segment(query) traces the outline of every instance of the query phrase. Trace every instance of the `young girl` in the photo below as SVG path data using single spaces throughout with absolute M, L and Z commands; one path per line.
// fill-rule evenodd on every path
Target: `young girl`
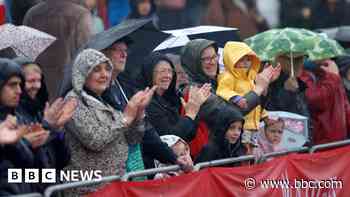
M 215 127 L 217 128 L 215 132 L 216 136 L 212 137 L 208 145 L 205 146 L 200 153 L 195 162 L 196 163 L 214 160 L 227 158 L 234 157 L 238 157 L 247 154 L 247 150 L 242 143 L 242 132 L 244 121 L 242 114 L 238 111 L 231 108 L 226 108 L 224 112 L 220 114 L 217 118 L 218 122 L 217 122 Z
M 265 121 L 265 125 L 261 132 L 259 133 L 258 138 L 258 146 L 254 151 L 254 152 L 258 151 L 260 155 L 261 154 L 264 154 L 281 150 L 280 144 L 282 140 L 284 127 L 284 120 L 278 117 L 268 117 L 270 118 Z
M 188 144 L 181 138 L 175 135 L 164 135 L 160 137 L 162 141 L 168 145 L 178 157 L 182 157 L 182 158 L 190 163 L 192 163 L 192 160 L 190 154 L 190 149 Z M 172 176 L 177 176 L 184 172 L 181 171 L 171 171 L 173 172 L 161 173 L 156 174 L 154 179 L 158 179 L 171 177 Z M 155 166 L 158 167 L 164 167 L 168 165 L 160 163 L 157 161 L 155 161 Z

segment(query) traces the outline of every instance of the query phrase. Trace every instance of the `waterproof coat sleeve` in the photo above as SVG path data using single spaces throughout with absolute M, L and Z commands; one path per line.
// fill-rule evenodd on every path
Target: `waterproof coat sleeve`
M 107 107 L 100 107 L 97 105 L 93 106 L 85 104 L 80 100 L 76 111 L 73 116 L 71 121 L 68 125 L 74 126 L 71 130 L 74 134 L 85 147 L 93 151 L 101 151 L 104 147 L 106 145 L 115 140 L 120 139 L 125 137 L 129 144 L 133 144 L 141 142 L 143 137 L 145 127 L 143 122 L 136 123 L 136 124 L 128 128 L 122 121 L 123 117 L 122 113 L 106 106 Z

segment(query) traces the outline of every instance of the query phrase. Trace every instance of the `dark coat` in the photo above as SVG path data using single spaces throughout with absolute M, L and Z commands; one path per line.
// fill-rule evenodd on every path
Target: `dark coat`
M 22 138 L 17 143 L 8 145 L 0 145 L 0 196 L 14 194 L 21 194 L 35 191 L 31 184 L 7 184 L 7 168 L 33 168 L 35 163 L 35 158 L 34 154 L 31 149 L 28 141 Z M 24 81 L 20 66 L 13 61 L 6 59 L 0 58 L 0 91 L 9 79 L 14 76 L 18 76 Z M 0 123 L 10 114 L 16 116 L 19 123 L 23 123 L 25 118 L 18 116 L 18 113 L 15 108 L 11 108 L 4 106 L 0 104 Z
M 141 88 L 150 87 L 153 85 L 153 75 L 155 67 L 159 61 L 166 61 L 172 66 L 173 70 L 173 77 L 170 85 L 167 91 L 161 96 L 155 93 L 150 104 L 146 109 L 147 114 L 149 119 L 151 123 L 155 128 L 160 136 L 170 134 L 180 137 L 189 143 L 193 139 L 196 133 L 196 122 L 188 117 L 181 117 L 179 112 L 180 108 L 180 99 L 176 92 L 176 76 L 172 62 L 164 55 L 158 53 L 154 53 L 145 59 L 145 63 L 143 64 L 142 68 L 138 82 L 141 84 Z
M 282 27 L 289 27 L 306 28 L 310 28 L 311 22 L 310 18 L 306 18 L 303 16 L 302 9 L 305 8 L 309 8 L 311 11 L 311 5 L 310 1 L 300 0 L 281 0 L 280 17 L 280 22 Z
M 231 123 L 238 121 L 245 122 L 241 113 L 231 108 L 227 108 L 221 112 L 218 116 L 216 124 L 214 122 L 215 136 L 210 140 L 209 144 L 204 147 L 196 159 L 195 163 L 215 160 L 242 156 L 246 154 L 246 150 L 241 141 L 243 131 L 242 130 L 241 135 L 235 144 L 231 144 L 225 139 L 225 135 Z
M 37 62 L 43 67 L 41 67 L 46 78 L 46 82 L 49 92 L 50 99 L 55 98 L 58 94 L 59 82 L 63 79 L 64 65 L 72 65 L 72 62 L 79 48 L 85 44 L 91 36 L 92 18 L 89 10 L 78 4 L 79 0 L 62 0 L 58 1 L 54 0 L 46 0 L 30 9 L 26 15 L 23 24 L 55 36 L 58 39 L 50 46 L 38 57 Z
M 305 97 L 306 84 L 297 77 L 299 88 L 298 92 L 292 92 L 284 89 L 284 82 L 288 79 L 288 75 L 281 72 L 280 76 L 277 80 L 270 84 L 266 98 L 265 96 L 264 106 L 267 110 L 272 111 L 285 111 L 294 113 L 302 115 L 308 117 L 310 117 L 308 108 Z
M 167 163 L 176 164 L 177 157 L 169 147 L 168 145 L 162 142 L 157 132 L 153 126 L 145 131 L 144 136 L 141 143 L 142 155 L 144 163 L 146 169 L 150 168 L 154 168 L 154 161 L 155 159 L 163 163 Z M 128 95 L 117 80 L 114 80 L 111 85 L 109 89 L 103 94 L 103 99 L 107 102 L 114 108 L 119 111 L 123 111 L 127 104 Z M 146 116 L 146 121 L 149 122 L 148 118 L 150 117 Z

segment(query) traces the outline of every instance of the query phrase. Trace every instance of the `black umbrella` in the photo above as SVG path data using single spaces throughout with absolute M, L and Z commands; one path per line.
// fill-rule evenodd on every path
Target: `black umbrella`
M 125 73 L 133 77 L 138 71 L 138 66 L 144 57 L 148 55 L 153 49 L 171 35 L 160 31 L 153 25 L 152 17 L 148 19 L 129 19 L 125 20 L 120 24 L 96 35 L 86 44 L 84 48 L 92 48 L 100 51 L 107 48 L 117 41 L 126 37 L 131 40 L 129 45 L 130 53 L 128 54 L 128 58 Z
M 130 41 L 128 47 L 130 50 L 127 61 L 125 71 L 118 76 L 124 86 L 132 89 L 136 85 L 132 83 L 138 74 L 140 69 L 140 64 L 144 57 L 151 53 L 153 49 L 171 35 L 164 32 L 159 31 L 155 26 L 151 18 L 147 19 L 129 19 L 125 20 L 118 25 L 97 34 L 87 43 L 78 51 L 82 51 L 83 49 L 90 48 L 95 49 L 100 51 L 107 48 L 117 41 L 123 39 L 127 37 Z M 71 66 L 67 66 L 65 70 L 65 81 L 71 82 Z M 62 95 L 67 92 L 70 88 L 67 83 L 63 82 L 63 84 L 61 84 L 60 93 Z

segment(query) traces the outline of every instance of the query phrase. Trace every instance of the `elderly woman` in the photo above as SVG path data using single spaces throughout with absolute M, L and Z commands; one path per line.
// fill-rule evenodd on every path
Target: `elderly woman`
M 191 91 L 191 102 L 183 103 L 186 109 L 186 113 L 184 117 L 181 117 L 179 112 L 181 104 L 180 98 L 176 92 L 176 81 L 177 77 L 175 71 L 175 67 L 169 58 L 165 55 L 158 53 L 153 53 L 148 57 L 144 63 L 139 80 L 140 85 L 142 82 L 142 87 L 152 86 L 157 85 L 157 90 L 150 104 L 146 109 L 151 123 L 156 129 L 160 135 L 175 135 L 183 139 L 188 142 L 192 140 L 196 133 L 196 124 L 195 120 L 201 105 L 209 95 L 210 88 L 206 86 L 201 89 L 197 88 L 193 88 Z
M 128 154 L 128 144 L 134 144 L 139 143 L 142 139 L 145 128 L 143 119 L 144 115 L 144 109 L 153 95 L 154 89 L 137 92 L 129 101 L 128 104 L 123 112 L 114 110 L 101 96 L 104 91 L 109 87 L 113 67 L 111 62 L 105 55 L 98 51 L 91 49 L 86 49 L 78 55 L 73 66 L 73 76 L 72 81 L 73 89 L 67 94 L 66 99 L 75 98 L 78 100 L 78 106 L 71 121 L 66 125 L 68 143 L 72 151 L 71 161 L 66 168 L 68 170 L 76 169 L 85 170 L 102 170 L 102 176 L 117 175 L 123 175 L 125 171 Z M 82 195 L 88 192 L 93 192 L 96 188 L 91 186 L 67 192 L 68 196 Z

